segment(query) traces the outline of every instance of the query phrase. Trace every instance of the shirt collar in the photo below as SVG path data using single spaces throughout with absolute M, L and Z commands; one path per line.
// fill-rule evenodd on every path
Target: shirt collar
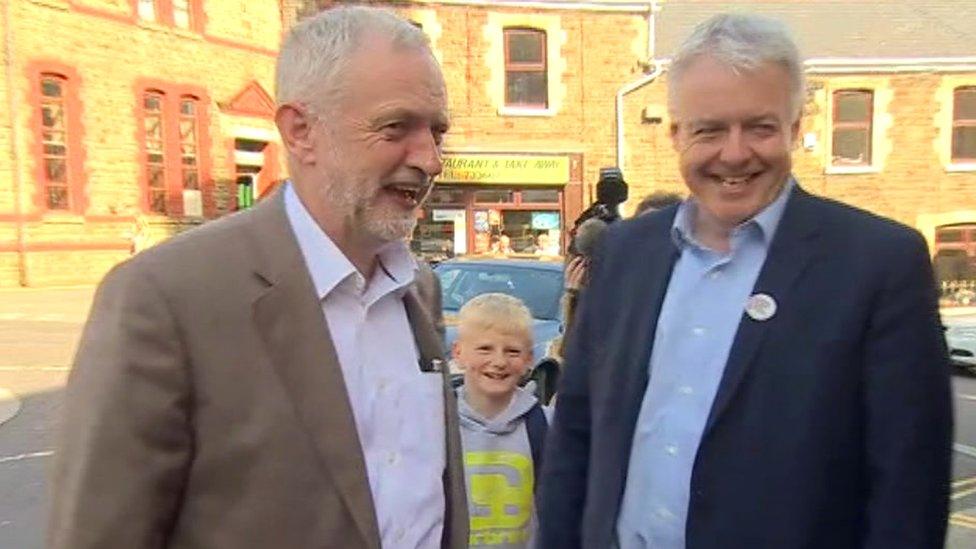
M 770 244 L 781 220 L 787 202 L 796 184 L 795 180 L 791 175 L 775 200 L 754 216 L 738 225 L 733 231 L 733 235 L 743 231 L 746 227 L 753 226 L 757 227 L 766 247 Z M 672 238 L 677 247 L 681 249 L 689 243 L 702 247 L 694 237 L 693 222 L 698 206 L 697 200 L 692 197 L 679 204 L 671 229 Z
M 289 181 L 284 190 L 284 198 L 286 214 L 304 258 L 319 300 L 324 298 L 345 280 L 359 275 L 356 268 L 315 221 L 303 204 Z M 417 265 L 405 243 L 401 241 L 395 241 L 383 246 L 378 253 L 378 268 L 368 286 L 382 285 L 386 291 L 402 289 L 413 282 Z

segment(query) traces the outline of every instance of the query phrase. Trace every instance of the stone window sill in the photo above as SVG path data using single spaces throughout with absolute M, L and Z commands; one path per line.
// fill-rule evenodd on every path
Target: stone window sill
M 501 116 L 506 116 L 537 117 L 551 117 L 555 116 L 556 112 L 550 108 L 524 107 L 519 107 L 503 106 L 498 108 L 498 114 Z
M 831 175 L 846 175 L 869 174 L 881 173 L 881 169 L 876 166 L 828 166 L 825 171 L 826 174 Z

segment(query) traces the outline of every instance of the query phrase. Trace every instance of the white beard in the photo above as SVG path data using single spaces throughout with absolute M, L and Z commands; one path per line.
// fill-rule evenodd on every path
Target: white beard
M 381 191 L 371 188 L 367 182 L 350 177 L 343 172 L 331 184 L 322 188 L 324 198 L 339 211 L 344 219 L 353 229 L 364 232 L 372 237 L 385 242 L 405 239 L 411 235 L 417 223 L 416 215 L 413 210 L 407 213 L 392 205 L 378 206 L 371 204 L 372 199 Z

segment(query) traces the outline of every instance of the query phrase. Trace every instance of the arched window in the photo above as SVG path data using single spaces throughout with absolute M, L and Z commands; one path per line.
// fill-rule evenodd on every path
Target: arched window
M 162 214 L 167 214 L 166 187 L 166 158 L 165 149 L 166 137 L 164 112 L 165 96 L 160 90 L 147 90 L 144 95 L 143 101 L 144 117 L 144 134 L 146 154 L 145 164 L 149 211 Z
M 44 195 L 47 208 L 51 210 L 71 210 L 70 178 L 69 144 L 69 131 L 66 101 L 68 91 L 67 78 L 61 74 L 41 74 L 40 84 L 41 100 L 41 138 L 43 150 L 42 154 Z
M 198 99 L 192 96 L 183 96 L 180 100 L 179 125 L 181 158 L 181 177 L 183 188 L 195 190 L 199 189 L 197 123 Z

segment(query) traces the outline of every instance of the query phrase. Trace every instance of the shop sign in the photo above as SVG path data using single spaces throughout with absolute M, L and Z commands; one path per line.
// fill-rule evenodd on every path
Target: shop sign
M 542 155 L 469 154 L 446 154 L 443 159 L 443 170 L 438 178 L 438 182 L 453 183 L 509 184 L 528 185 L 559 185 L 568 184 L 570 177 L 570 158 L 566 156 Z

